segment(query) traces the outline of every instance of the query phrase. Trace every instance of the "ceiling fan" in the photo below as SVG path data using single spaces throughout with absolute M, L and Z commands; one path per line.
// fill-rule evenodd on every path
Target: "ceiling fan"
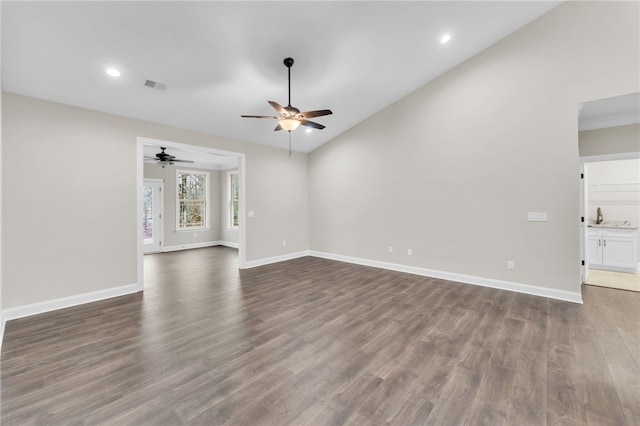
M 302 112 L 297 108 L 291 105 L 291 68 L 295 62 L 292 58 L 286 58 L 283 63 L 288 69 L 288 105 L 284 107 L 272 100 L 267 102 L 278 112 L 279 116 L 240 115 L 244 118 L 260 118 L 275 119 L 279 121 L 274 131 L 285 130 L 290 133 L 296 129 L 301 125 L 321 130 L 325 128 L 324 125 L 308 120 L 310 118 L 328 115 L 332 114 L 332 111 L 328 109 Z
M 157 153 L 154 157 L 150 157 L 146 156 L 143 158 L 149 162 L 155 161 L 158 164 L 162 166 L 163 168 L 167 165 L 172 165 L 176 162 L 188 163 L 192 163 L 195 161 L 177 159 L 176 157 L 165 152 L 166 147 L 161 147 L 161 152 Z

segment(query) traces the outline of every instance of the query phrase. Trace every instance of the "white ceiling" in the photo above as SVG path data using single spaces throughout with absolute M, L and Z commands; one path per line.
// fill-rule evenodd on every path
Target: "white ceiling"
M 275 121 L 240 118 L 240 114 L 273 115 L 267 100 L 287 104 L 287 73 L 282 61 L 289 56 L 296 60 L 292 70 L 292 104 L 303 110 L 331 108 L 334 115 L 314 119 L 328 127 L 308 133 L 298 130 L 293 133 L 293 150 L 309 152 L 557 6 L 559 1 L 383 2 L 374 1 L 338 2 L 177 2 L 20 2 L 2 1 L 2 86 L 5 91 L 209 133 L 234 139 L 285 148 L 288 144 L 286 132 L 273 132 Z M 115 80 L 105 74 L 106 67 L 117 67 L 123 75 Z M 167 85 L 165 90 L 151 89 L 143 85 L 147 79 Z M 450 43 L 442 45 L 439 38 L 447 32 L 452 36 Z

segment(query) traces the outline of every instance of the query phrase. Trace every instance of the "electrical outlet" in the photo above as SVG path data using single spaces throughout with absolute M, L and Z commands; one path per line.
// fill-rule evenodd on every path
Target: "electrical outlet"
M 413 253 L 413 252 L 411 248 L 410 247 L 407 251 L 407 253 L 410 257 Z
M 511 260 L 508 260 L 507 263 L 507 269 L 510 270 L 515 270 L 515 262 Z
M 283 240 L 282 242 L 282 246 L 285 247 L 287 244 L 286 240 Z
M 393 253 L 393 247 L 391 246 L 388 247 L 388 252 L 389 254 Z
M 194 232 L 194 235 L 193 235 L 195 239 L 197 237 L 197 233 Z

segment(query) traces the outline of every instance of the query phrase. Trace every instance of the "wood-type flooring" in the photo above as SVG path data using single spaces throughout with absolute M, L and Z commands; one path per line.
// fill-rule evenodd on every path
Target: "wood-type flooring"
M 640 425 L 640 293 L 584 285 L 582 305 L 310 257 L 239 271 L 236 250 L 217 247 L 145 256 L 145 292 L 7 322 L 1 361 L 1 424 L 59 425 L 421 425 Z

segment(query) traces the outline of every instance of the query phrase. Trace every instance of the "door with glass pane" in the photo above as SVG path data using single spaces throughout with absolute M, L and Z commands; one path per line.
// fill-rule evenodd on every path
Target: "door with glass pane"
M 161 179 L 144 179 L 143 196 L 143 239 L 144 253 L 160 252 L 162 247 L 163 213 L 163 200 L 162 196 L 163 188 L 163 184 Z

